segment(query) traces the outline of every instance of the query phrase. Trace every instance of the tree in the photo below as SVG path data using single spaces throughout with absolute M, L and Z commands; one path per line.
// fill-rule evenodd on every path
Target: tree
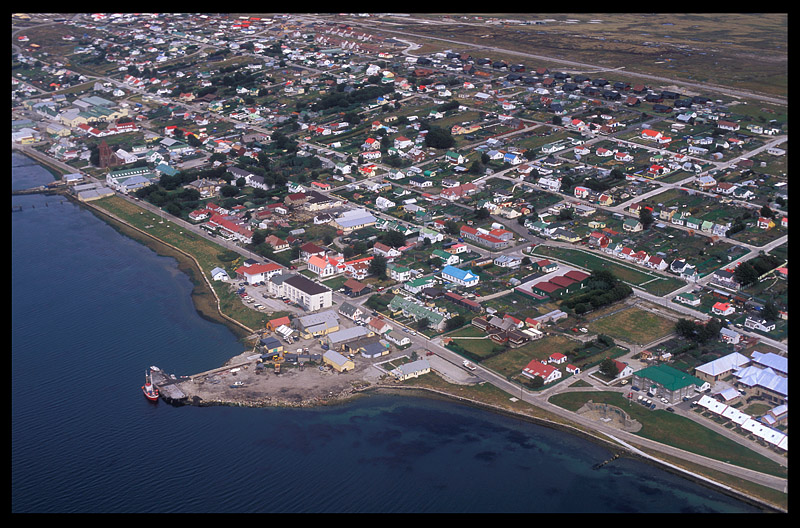
M 540 376 L 534 376 L 534 377 L 530 379 L 529 384 L 531 388 L 537 389 L 543 386 L 544 384 L 544 379 Z
M 224 197 L 233 197 L 239 194 L 239 189 L 235 186 L 229 185 L 225 185 L 220 188 L 220 194 Z
M 488 209 L 483 207 L 479 208 L 475 208 L 475 215 L 476 219 L 482 220 L 487 219 L 490 217 L 490 213 Z
M 404 245 L 406 240 L 404 235 L 398 231 L 388 231 L 383 235 L 382 239 L 383 243 L 391 247 L 400 247 Z
M 386 258 L 380 255 L 375 255 L 370 262 L 369 273 L 382 279 L 386 277 L 386 273 L 387 263 Z
M 429 327 L 429 319 L 426 317 L 424 317 L 417 320 L 417 327 L 419 330 L 423 330 Z
M 607 357 L 600 363 L 599 368 L 599 372 L 603 375 L 609 378 L 615 378 L 619 373 L 619 369 L 615 361 L 609 357 Z
M 424 146 L 441 149 L 447 149 L 455 145 L 455 141 L 449 131 L 437 126 L 431 126 L 428 130 L 428 132 L 425 137 Z
M 648 229 L 653 222 L 654 222 L 654 218 L 651 210 L 641 206 L 639 213 L 639 220 L 642 224 L 645 229 Z
M 446 321 L 446 330 L 449 331 L 459 328 L 464 325 L 465 321 L 464 317 L 461 315 L 457 315 L 452 317 Z
M 768 321 L 772 322 L 777 320 L 779 314 L 776 306 L 773 302 L 769 301 L 765 305 L 761 313 L 764 319 Z
M 743 286 L 747 286 L 758 281 L 759 274 L 753 265 L 748 262 L 742 262 L 736 269 L 734 272 L 734 278 Z
M 445 229 L 447 233 L 451 235 L 456 236 L 460 234 L 460 225 L 453 220 L 445 220 Z

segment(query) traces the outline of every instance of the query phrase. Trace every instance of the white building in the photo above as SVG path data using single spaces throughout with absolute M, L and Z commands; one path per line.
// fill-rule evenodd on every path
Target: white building
M 280 274 L 270 278 L 270 292 L 282 297 L 285 297 L 298 304 L 303 306 L 309 312 L 332 306 L 332 291 L 325 286 L 309 279 L 302 275 L 288 275 Z

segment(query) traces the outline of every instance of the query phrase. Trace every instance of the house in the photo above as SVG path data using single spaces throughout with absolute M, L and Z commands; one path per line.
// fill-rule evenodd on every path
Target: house
M 442 269 L 441 274 L 442 279 L 467 287 L 472 287 L 478 284 L 479 280 L 478 276 L 467 270 L 462 270 L 453 266 L 447 265 Z
M 273 250 L 273 251 L 277 252 L 289 249 L 289 245 L 288 242 L 274 235 L 269 235 L 264 242 L 270 246 Z
M 307 269 L 322 278 L 326 278 L 343 272 L 344 268 L 341 259 L 326 255 L 321 256 L 313 255 L 307 260 Z
M 776 326 L 774 322 L 768 322 L 767 320 L 754 318 L 752 317 L 748 317 L 745 321 L 744 326 L 749 329 L 757 330 L 767 332 L 774 330 Z
M 343 302 L 338 309 L 338 313 L 348 318 L 349 319 L 357 322 L 362 321 L 366 313 L 363 308 L 359 306 L 353 305 L 347 302 Z
M 508 255 L 500 255 L 494 259 L 493 263 L 497 266 L 515 269 L 521 265 L 522 259 L 521 257 Z
M 684 397 L 690 397 L 707 387 L 708 383 L 668 365 L 664 364 L 658 364 L 640 370 L 633 373 L 632 384 L 643 388 L 647 387 L 648 393 L 652 396 L 658 396 L 666 398 L 669 402 L 678 402 Z
M 281 272 L 285 268 L 275 263 L 268 263 L 264 264 L 254 264 L 238 267 L 236 273 L 243 278 L 250 284 L 254 284 L 267 281 L 273 276 Z
M 375 333 L 381 335 L 392 330 L 392 328 L 385 319 L 380 318 L 376 317 L 372 317 L 367 325 L 368 329 L 369 329 Z
M 728 328 L 724 327 L 720 329 L 720 339 L 725 342 L 729 344 L 734 344 L 734 345 L 739 343 L 741 338 L 740 334 Z
M 585 187 L 577 186 L 576 186 L 574 190 L 574 196 L 577 198 L 583 199 L 588 197 L 591 192 L 591 190 Z
M 588 238 L 587 244 L 590 246 L 597 247 L 602 249 L 607 247 L 612 240 L 602 232 L 597 232 L 597 231 L 590 234 Z
M 648 267 L 662 271 L 666 269 L 668 266 L 667 262 L 659 256 L 650 256 L 645 260 L 644 264 Z
M 712 307 L 712 312 L 717 315 L 727 316 L 735 312 L 735 308 L 729 304 L 731 303 L 716 302 Z
M 430 372 L 430 364 L 425 358 L 403 364 L 391 371 L 391 374 L 400 381 L 406 380 L 411 378 L 415 378 L 426 373 Z
M 322 256 L 326 255 L 327 251 L 326 249 L 315 244 L 310 242 L 309 242 L 300 246 L 300 259 L 305 262 L 312 256 Z
M 643 230 L 643 225 L 637 219 L 631 218 L 626 218 L 623 222 L 623 230 L 631 232 L 638 232 Z
M 411 280 L 411 271 L 409 268 L 401 266 L 394 264 L 390 264 L 386 266 L 391 279 L 400 282 L 405 282 Z
M 464 163 L 467 159 L 459 153 L 452 151 L 448 151 L 445 155 L 445 160 L 453 164 L 459 165 Z
M 388 260 L 392 260 L 397 257 L 401 256 L 402 253 L 398 250 L 380 242 L 376 242 L 372 248 L 372 254 L 377 255 L 384 257 Z
M 227 272 L 223 268 L 216 267 L 210 271 L 210 275 L 212 279 L 216 281 L 225 280 L 229 279 Z
M 435 279 L 431 276 L 427 277 L 421 277 L 411 280 L 409 280 L 403 284 L 403 288 L 415 295 L 419 294 L 422 290 L 426 288 L 434 285 Z
M 396 206 L 395 202 L 386 198 L 382 196 L 376 197 L 375 204 L 376 208 L 380 210 L 385 210 Z
M 554 262 L 545 259 L 533 263 L 532 265 L 533 271 L 546 274 L 551 273 L 557 271 L 559 267 L 558 263 Z
M 345 291 L 343 292 L 351 297 L 356 297 L 370 292 L 371 288 L 367 285 L 357 281 L 357 280 L 351 278 L 343 283 L 342 287 Z
M 769 229 L 775 226 L 775 224 L 771 218 L 765 217 L 759 217 L 757 221 L 757 226 L 762 229 Z
M 532 379 L 538 377 L 542 378 L 545 384 L 547 384 L 561 378 L 561 373 L 559 369 L 551 365 L 543 363 L 540 360 L 534 359 L 523 369 L 522 374 Z
M 622 379 L 630 376 L 634 373 L 632 367 L 625 363 L 621 362 L 617 360 L 613 360 L 617 369 L 617 374 L 614 379 Z
M 736 291 L 740 290 L 740 284 L 735 278 L 734 274 L 732 271 L 725 269 L 718 269 L 713 272 L 711 280 L 711 284 L 715 284 L 724 288 Z
M 412 298 L 405 298 L 400 295 L 396 295 L 386 308 L 393 314 L 397 314 L 401 313 L 406 317 L 411 317 L 416 321 L 427 319 L 428 323 L 428 327 L 441 331 L 444 327 L 449 315 L 447 313 L 435 308 L 431 308 Z
M 675 296 L 674 301 L 678 302 L 692 306 L 698 306 L 701 302 L 700 298 L 691 293 L 682 293 Z
M 460 198 L 469 196 L 476 193 L 478 189 L 476 185 L 470 182 L 444 189 L 440 194 L 440 196 L 452 201 Z
M 558 352 L 551 354 L 548 358 L 548 363 L 552 363 L 559 364 L 565 363 L 567 361 L 567 357 L 563 354 L 559 352 Z
M 431 252 L 431 256 L 436 257 L 442 260 L 443 265 L 455 265 L 460 264 L 461 260 L 459 256 L 453 253 L 438 249 L 436 249 Z

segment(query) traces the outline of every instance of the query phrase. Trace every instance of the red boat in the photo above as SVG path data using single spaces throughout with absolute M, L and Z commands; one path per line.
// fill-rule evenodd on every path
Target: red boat
M 159 392 L 157 388 L 152 384 L 151 378 L 149 372 L 146 375 L 146 383 L 142 386 L 142 390 L 146 398 L 151 401 L 157 402 L 159 397 Z

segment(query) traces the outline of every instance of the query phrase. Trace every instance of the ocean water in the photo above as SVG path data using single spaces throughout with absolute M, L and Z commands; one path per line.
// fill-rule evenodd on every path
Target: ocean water
M 61 513 L 492 513 L 759 512 L 758 508 L 640 461 L 620 458 L 596 471 L 591 467 L 613 455 L 607 449 L 569 434 L 459 404 L 419 397 L 375 395 L 334 407 L 319 409 L 256 409 L 232 407 L 176 407 L 146 402 L 140 390 L 147 366 L 157 365 L 180 376 L 219 366 L 244 347 L 226 327 L 199 317 L 190 300 L 191 283 L 173 261 L 122 235 L 83 208 L 53 195 L 12 196 L 12 205 L 23 208 L 12 215 L 12 512 Z M 48 172 L 26 158 L 12 155 L 12 188 L 28 187 L 52 181 Z

